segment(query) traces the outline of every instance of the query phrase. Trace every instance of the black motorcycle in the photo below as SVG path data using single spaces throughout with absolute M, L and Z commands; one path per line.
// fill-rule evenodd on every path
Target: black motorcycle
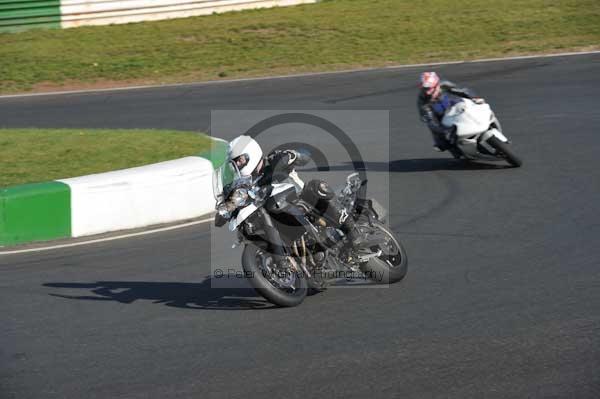
M 310 292 L 324 291 L 331 282 L 342 279 L 349 280 L 363 280 L 369 284 L 391 284 L 402 280 L 407 272 L 407 258 L 405 250 L 396 236 L 385 224 L 386 211 L 373 199 L 360 198 L 359 194 L 366 181 L 361 180 L 356 172 L 348 176 L 344 187 L 336 193 L 337 208 L 342 210 L 343 217 L 354 217 L 354 225 L 364 238 L 358 246 L 348 245 L 348 238 L 340 229 L 340 221 L 329 216 L 316 204 L 303 198 L 301 189 L 293 182 L 274 183 L 266 187 L 258 185 L 250 178 L 241 176 L 227 161 L 214 175 L 214 190 L 217 200 L 216 226 L 222 226 L 228 222 L 230 231 L 237 231 L 239 244 L 244 244 L 242 259 L 244 274 L 258 293 L 269 301 L 279 306 L 289 307 L 299 305 Z M 304 212 L 309 225 L 299 225 L 286 211 L 293 204 Z

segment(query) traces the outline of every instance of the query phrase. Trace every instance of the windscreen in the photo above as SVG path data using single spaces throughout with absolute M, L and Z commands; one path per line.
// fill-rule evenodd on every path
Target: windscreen
M 215 199 L 219 202 L 226 198 L 229 193 L 238 173 L 237 171 L 229 160 L 225 160 L 227 161 L 218 168 L 214 170 L 213 175 L 213 192 Z

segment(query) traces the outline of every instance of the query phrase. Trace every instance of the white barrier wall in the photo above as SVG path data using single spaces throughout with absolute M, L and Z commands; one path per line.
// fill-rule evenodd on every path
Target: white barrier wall
M 123 0 L 119 1 L 101 0 L 61 0 L 61 27 L 66 28 L 87 25 L 103 25 L 187 17 L 238 10 L 273 7 L 278 6 L 288 6 L 307 3 L 315 3 L 316 0 L 195 0 Z
M 125 229 L 129 229 L 193 218 L 214 211 L 215 202 L 212 191 L 212 178 L 213 166 L 209 160 L 198 157 L 187 157 L 179 159 L 135 168 L 74 178 L 59 180 L 69 186 L 71 191 L 71 222 L 72 236 L 77 237 Z

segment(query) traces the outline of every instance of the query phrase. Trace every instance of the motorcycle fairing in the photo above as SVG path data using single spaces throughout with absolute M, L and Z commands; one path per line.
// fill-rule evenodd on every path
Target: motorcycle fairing
M 487 130 L 494 116 L 490 107 L 487 103 L 481 104 L 477 104 L 469 100 L 463 100 L 450 108 L 447 112 L 442 120 L 442 124 L 447 127 L 455 126 L 457 135 L 459 139 L 465 137 L 473 136 Z
M 231 219 L 228 226 L 230 231 L 234 231 L 251 215 L 259 209 L 259 207 L 252 203 L 239 210 L 236 217 Z M 272 189 L 270 193 L 270 197 L 276 196 L 278 194 L 282 193 L 291 188 L 295 190 L 295 185 L 288 183 L 272 183 Z

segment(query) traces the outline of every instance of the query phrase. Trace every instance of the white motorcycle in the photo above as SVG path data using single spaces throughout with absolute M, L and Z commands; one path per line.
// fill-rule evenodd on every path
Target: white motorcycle
M 478 103 L 465 98 L 452 106 L 445 114 L 441 124 L 448 128 L 455 128 L 456 140 L 456 146 L 468 160 L 481 160 L 492 161 L 505 160 L 514 167 L 520 167 L 522 162 L 513 152 L 508 139 L 503 133 L 499 122 L 488 104 L 483 102 Z

